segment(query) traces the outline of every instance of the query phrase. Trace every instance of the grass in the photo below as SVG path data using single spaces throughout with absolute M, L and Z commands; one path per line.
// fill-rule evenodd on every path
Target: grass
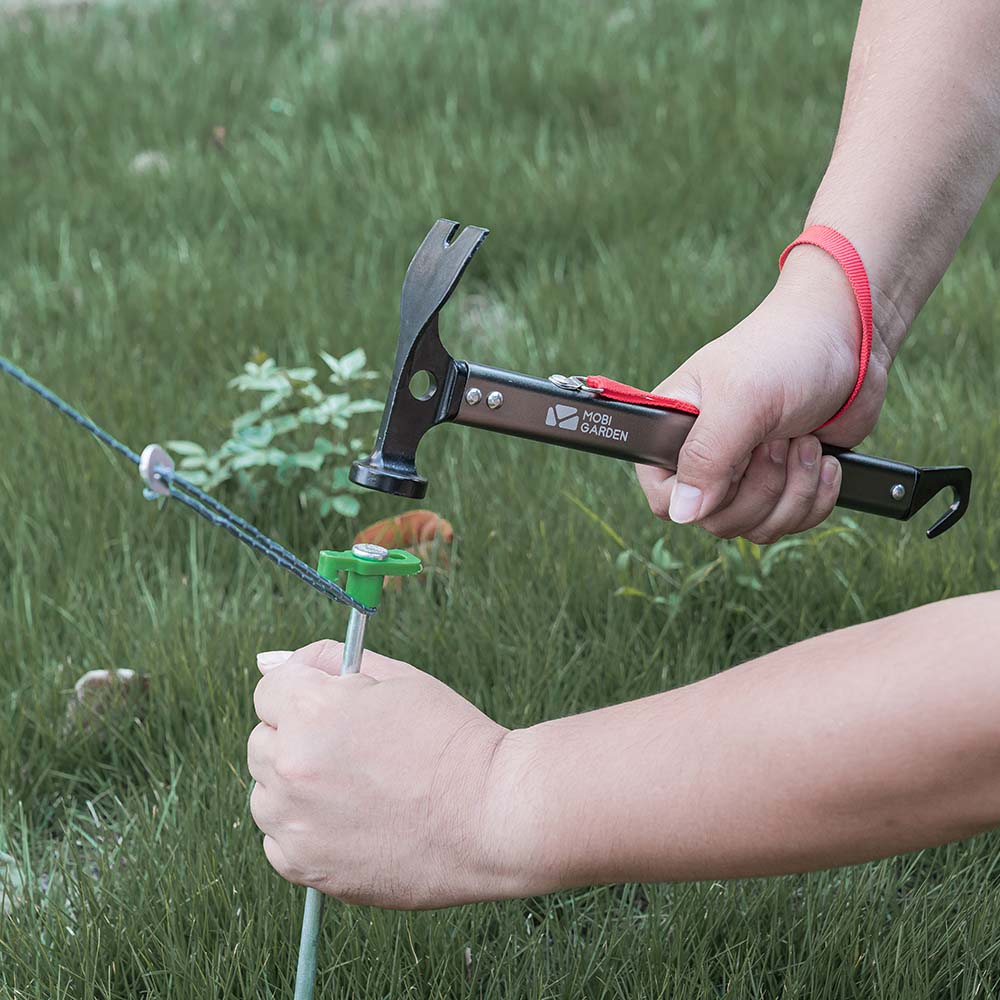
M 438 215 L 492 227 L 451 312 L 456 317 L 471 295 L 490 295 L 510 321 L 484 330 L 444 319 L 444 338 L 457 355 L 538 373 L 592 369 L 647 385 L 751 308 L 773 280 L 777 252 L 797 230 L 832 144 L 854 13 L 822 0 L 741 2 L 465 2 L 389 13 L 258 2 L 91 7 L 69 14 L 0 16 L 0 349 L 131 444 L 181 437 L 217 441 L 235 411 L 224 381 L 257 346 L 292 364 L 363 345 L 384 373 L 391 363 L 399 285 L 410 254 Z M 0 921 L 0 997 L 288 997 L 302 895 L 267 869 L 248 811 L 243 742 L 253 723 L 254 652 L 343 634 L 344 613 L 177 508 L 160 512 L 142 500 L 136 473 L 15 385 L 0 383 L 0 849 L 21 860 L 26 894 Z M 764 577 L 755 554 L 653 521 L 625 465 L 459 429 L 436 430 L 420 453 L 433 507 L 455 522 L 462 562 L 450 581 L 392 596 L 369 633 L 373 646 L 432 670 L 509 727 L 626 699 L 690 681 L 782 644 L 933 600 L 997 586 L 1000 540 L 996 515 L 1000 203 L 987 206 L 908 341 L 869 451 L 928 464 L 965 461 L 976 469 L 975 505 L 959 529 L 932 544 L 911 526 L 859 517 L 846 534 L 819 535 Z M 346 997 L 984 998 L 1000 994 L 999 839 L 993 835 L 855 869 L 765 881 L 607 888 L 415 916 L 327 907 L 320 995 Z M 84 669 L 129 666 L 150 675 L 151 701 L 144 723 L 67 733 L 62 723 L 68 691 Z M 306 516 L 278 492 L 249 508 L 239 496 L 225 496 L 305 557 L 348 543 L 357 524 Z M 665 595 L 670 587 L 638 566 L 616 566 L 622 546 L 646 555 L 661 537 L 686 568 L 723 556 L 728 568 L 681 584 L 675 608 L 615 590 Z M 162 151 L 170 172 L 129 170 L 142 150 Z M 398 511 L 398 504 L 373 496 L 366 519 Z M 227 129 L 223 150 L 210 140 L 215 125 Z

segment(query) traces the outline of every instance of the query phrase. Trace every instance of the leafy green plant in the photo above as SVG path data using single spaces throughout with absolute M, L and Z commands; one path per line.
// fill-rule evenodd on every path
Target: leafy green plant
M 799 561 L 809 550 L 814 551 L 834 537 L 851 546 L 858 544 L 860 529 L 851 517 L 843 517 L 840 523 L 807 535 L 787 537 L 767 546 L 761 546 L 741 538 L 719 541 L 714 558 L 690 567 L 674 556 L 666 547 L 666 538 L 660 538 L 654 544 L 648 557 L 631 548 L 623 547 L 615 562 L 621 580 L 615 595 L 640 598 L 675 609 L 694 591 L 706 585 L 713 577 L 738 591 L 763 591 L 768 578 L 780 566 Z M 633 566 L 645 571 L 647 589 L 643 589 L 630 582 Z M 666 583 L 666 594 L 660 592 Z
M 767 580 L 779 566 L 799 561 L 808 551 L 813 551 L 835 538 L 851 546 L 857 545 L 863 534 L 856 520 L 845 515 L 822 530 L 784 538 L 770 545 L 760 546 L 742 538 L 718 541 L 713 559 L 690 565 L 669 551 L 664 537 L 658 538 L 647 555 L 628 545 L 623 537 L 602 518 L 577 498 L 567 493 L 566 497 L 595 523 L 619 549 L 614 563 L 620 579 L 615 596 L 641 599 L 677 611 L 690 595 L 715 581 L 724 582 L 734 593 L 764 590 Z
M 213 451 L 190 440 L 170 440 L 167 445 L 179 458 L 179 469 L 190 481 L 208 491 L 232 479 L 255 496 L 266 481 L 297 490 L 300 504 L 317 506 L 321 517 L 333 512 L 346 516 L 356 516 L 361 508 L 356 494 L 363 492 L 347 479 L 351 461 L 362 453 L 363 441 L 357 434 L 357 418 L 382 411 L 382 403 L 356 394 L 376 375 L 366 369 L 366 355 L 360 347 L 339 358 L 320 351 L 332 390 L 320 380 L 320 373 L 313 367 L 284 368 L 262 352 L 253 358 L 227 385 L 241 393 L 253 395 L 255 404 L 232 421 L 230 437 Z

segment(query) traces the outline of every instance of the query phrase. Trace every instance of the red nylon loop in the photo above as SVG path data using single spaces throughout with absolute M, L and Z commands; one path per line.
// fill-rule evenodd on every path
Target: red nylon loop
M 822 225 L 814 225 L 809 227 L 781 253 L 779 260 L 779 270 L 783 267 L 788 254 L 797 246 L 806 244 L 815 246 L 829 253 L 842 268 L 852 288 L 861 317 L 862 333 L 859 356 L 859 374 L 849 398 L 835 414 L 820 427 L 825 427 L 843 414 L 856 398 L 861 388 L 869 365 L 873 335 L 873 321 L 871 291 L 866 270 L 859 254 L 851 242 L 836 230 Z M 588 387 L 599 390 L 601 398 L 637 405 L 673 410 L 698 416 L 700 412 L 697 406 L 686 401 L 653 394 L 601 376 L 588 376 L 585 381 Z
M 685 401 L 653 394 L 601 376 L 587 376 L 586 383 L 589 388 L 600 390 L 600 398 L 638 405 L 683 412 L 697 416 L 700 412 L 697 406 Z
M 832 228 L 821 225 L 811 225 L 783 251 L 779 258 L 779 270 L 783 268 L 786 258 L 792 249 L 803 244 L 816 246 L 830 254 L 842 268 L 852 288 L 861 317 L 862 332 L 859 356 L 859 370 L 857 380 L 849 397 L 840 409 L 820 427 L 825 427 L 841 416 L 853 402 L 861 389 L 869 365 L 873 335 L 873 319 L 871 289 L 867 273 L 858 251 L 848 239 Z

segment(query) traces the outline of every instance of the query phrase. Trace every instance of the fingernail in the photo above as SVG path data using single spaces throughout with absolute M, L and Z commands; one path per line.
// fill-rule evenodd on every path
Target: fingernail
M 822 482 L 827 485 L 832 485 L 838 476 L 839 462 L 830 455 L 823 459 L 820 473 Z
M 768 444 L 768 454 L 771 461 L 778 465 L 784 465 L 786 461 L 789 443 L 787 439 L 779 439 L 773 441 Z
M 799 458 L 801 465 L 805 468 L 810 469 L 815 466 L 820 456 L 820 443 L 816 438 L 810 437 L 801 441 L 799 447 Z
M 690 522 L 696 519 L 701 507 L 703 495 L 700 489 L 676 481 L 672 493 L 669 508 L 669 514 L 671 521 L 681 524 Z
M 293 655 L 292 651 L 284 650 L 277 650 L 273 651 L 265 651 L 258 653 L 256 658 L 258 668 L 261 673 L 265 673 L 279 666 L 285 662 Z

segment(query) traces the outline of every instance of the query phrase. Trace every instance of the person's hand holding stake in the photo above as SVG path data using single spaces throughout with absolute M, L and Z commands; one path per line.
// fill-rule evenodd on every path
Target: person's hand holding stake
M 360 677 L 337 677 L 342 646 L 330 641 L 307 646 L 264 675 L 254 699 L 262 721 L 248 741 L 249 767 L 257 782 L 251 804 L 270 862 L 282 876 L 350 902 L 407 910 L 530 895 L 587 884 L 733 877 L 798 872 L 866 860 L 961 838 L 1000 823 L 1000 696 L 995 680 L 1000 633 L 1000 591 L 945 602 L 809 640 L 677 690 L 509 732 L 443 684 L 412 666 L 366 652 Z
M 511 896 L 519 888 L 504 865 L 506 833 L 491 796 L 495 753 L 507 732 L 443 683 L 409 665 L 366 651 L 360 675 L 339 677 L 343 645 L 322 640 L 289 655 L 280 665 L 268 667 L 255 692 L 255 707 L 261 720 L 248 742 L 248 767 L 256 783 L 251 799 L 252 816 L 265 835 L 264 850 L 275 869 L 286 878 L 349 902 L 409 909 L 453 904 L 474 898 Z

